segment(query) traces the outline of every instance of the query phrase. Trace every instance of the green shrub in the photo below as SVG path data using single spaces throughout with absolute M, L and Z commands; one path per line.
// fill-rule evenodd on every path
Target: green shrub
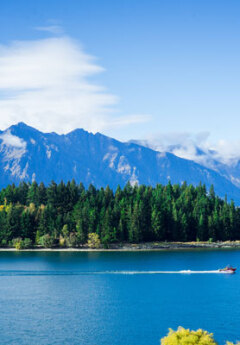
M 35 244 L 38 245 L 40 244 L 40 232 L 38 229 L 36 233 Z
M 42 246 L 46 248 L 50 248 L 52 247 L 54 243 L 54 239 L 48 234 L 41 236 L 39 240 L 41 246 Z
M 28 249 L 28 248 L 32 248 L 32 240 L 29 238 L 25 238 L 23 241 L 23 248 Z
M 1 244 L 3 247 L 7 246 L 7 244 L 8 244 L 6 239 L 2 239 Z
M 12 241 L 12 245 L 18 250 L 20 250 L 24 248 L 23 243 L 23 241 L 21 237 L 17 237 L 19 238 L 14 238 Z
M 12 245 L 18 250 L 31 248 L 32 247 L 32 243 L 31 239 L 27 238 L 26 237 L 23 241 L 21 237 L 19 237 L 12 240 Z
M 78 239 L 75 233 L 72 232 L 66 239 L 67 248 L 68 247 L 77 247 L 78 245 Z
M 59 246 L 61 247 L 65 247 L 66 245 L 66 239 L 61 235 L 60 234 L 59 241 Z

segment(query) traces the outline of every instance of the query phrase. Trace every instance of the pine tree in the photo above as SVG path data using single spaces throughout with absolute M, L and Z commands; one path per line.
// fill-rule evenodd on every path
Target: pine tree
M 41 182 L 39 185 L 38 189 L 39 201 L 39 205 L 46 205 L 47 201 L 47 194 L 45 185 Z
M 39 193 L 38 186 L 37 182 L 34 181 L 31 185 L 28 191 L 27 198 L 27 202 L 28 204 L 33 203 L 37 206 L 39 206 Z
M 84 226 L 82 219 L 78 219 L 76 227 L 77 239 L 80 244 L 83 244 L 87 242 L 87 232 L 85 227 Z

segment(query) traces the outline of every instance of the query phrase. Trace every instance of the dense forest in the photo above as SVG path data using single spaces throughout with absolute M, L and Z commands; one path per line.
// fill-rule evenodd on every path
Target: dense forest
M 77 185 L 74 180 L 70 182 L 57 184 L 53 182 L 47 187 L 42 183 L 38 184 L 34 181 L 32 184 L 22 183 L 18 186 L 10 185 L 0 191 L 0 245 L 26 248 L 32 245 L 41 245 L 46 247 L 59 246 L 77 247 L 86 243 L 89 238 L 89 234 L 95 233 L 101 244 L 107 247 L 110 243 L 123 242 L 134 243 L 152 241 L 200 241 L 233 240 L 240 239 L 240 209 L 234 205 L 233 200 L 229 203 L 215 195 L 213 186 L 207 191 L 205 185 L 200 184 L 196 187 L 185 183 L 173 185 L 169 182 L 166 186 L 159 184 L 154 188 L 150 186 L 141 185 L 131 186 L 129 182 L 122 190 L 119 186 L 115 192 L 108 187 L 97 190 L 92 184 L 86 190 L 82 184 Z

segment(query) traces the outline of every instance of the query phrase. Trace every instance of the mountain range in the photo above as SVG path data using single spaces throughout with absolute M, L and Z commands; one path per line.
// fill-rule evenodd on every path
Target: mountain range
M 227 169 L 221 171 L 220 163 L 211 168 L 187 159 L 180 158 L 170 152 L 160 152 L 134 142 L 123 143 L 99 133 L 94 134 L 81 129 L 77 129 L 65 135 L 61 135 L 54 133 L 43 133 L 23 123 L 19 123 L 10 127 L 4 131 L 0 131 L 0 189 L 11 183 L 17 184 L 21 181 L 36 181 L 48 184 L 53 180 L 57 182 L 75 179 L 77 183 L 82 182 L 86 187 L 91 183 L 98 188 L 108 185 L 114 189 L 119 185 L 123 187 L 128 182 L 155 186 L 158 183 L 166 184 L 170 179 L 172 183 L 181 183 L 185 181 L 190 184 L 197 185 L 201 181 L 209 188 L 212 183 L 216 192 L 221 198 L 227 194 L 228 199 L 232 199 L 240 206 L 240 185 L 234 184 Z
M 168 145 L 158 144 L 154 141 L 142 140 L 131 140 L 130 142 L 138 144 L 152 149 L 156 151 L 164 152 L 168 152 L 173 154 L 178 157 L 187 159 L 192 161 L 217 172 L 222 176 L 229 180 L 235 185 L 240 188 L 240 158 L 239 154 L 237 155 L 227 157 L 223 155 L 219 151 L 205 147 L 203 148 L 197 145 L 193 142 L 189 142 L 184 144 L 174 144 Z

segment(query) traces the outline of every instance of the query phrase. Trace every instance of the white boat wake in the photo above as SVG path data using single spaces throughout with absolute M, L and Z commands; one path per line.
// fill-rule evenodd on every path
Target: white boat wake
M 166 271 L 155 270 L 147 271 L 136 271 L 138 270 L 130 271 L 126 270 L 122 271 L 47 271 L 49 270 L 43 271 L 33 270 L 29 271 L 23 270 L 0 270 L 0 276 L 53 276 L 74 275 L 78 276 L 89 275 L 150 275 L 173 274 L 187 274 L 185 275 L 192 274 L 227 274 L 232 273 L 228 271 L 212 270 L 203 270 L 199 271 L 193 270 Z
M 185 270 L 181 270 L 179 271 L 108 271 L 104 273 L 107 274 L 134 274 L 132 275 L 139 274 L 223 274 L 221 273 L 225 274 L 230 272 L 221 271 L 217 270 L 201 271 Z

